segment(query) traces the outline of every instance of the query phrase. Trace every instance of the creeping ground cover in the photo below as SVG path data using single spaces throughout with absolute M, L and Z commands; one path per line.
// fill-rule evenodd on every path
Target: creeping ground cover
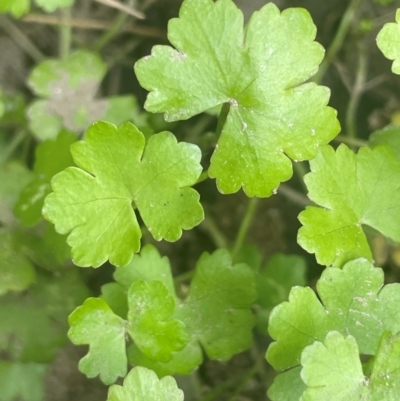
M 400 396 L 400 13 L 394 0 L 333 0 L 329 2 L 212 0 L 51 0 L 4 0 L 0 5 L 0 222 L 0 401 L 361 401 L 398 401 Z

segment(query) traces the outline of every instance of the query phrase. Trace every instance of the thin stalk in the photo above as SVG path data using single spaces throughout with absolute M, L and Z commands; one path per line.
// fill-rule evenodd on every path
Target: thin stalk
M 188 280 L 192 279 L 192 278 L 194 275 L 195 271 L 193 270 L 186 272 L 179 275 L 175 277 L 174 278 L 175 285 L 178 285 Z
M 61 59 L 66 59 L 69 55 L 71 50 L 72 38 L 72 30 L 71 25 L 67 24 L 62 24 L 60 27 L 59 53 Z M 62 14 L 62 21 L 68 22 L 71 18 L 71 7 L 63 8 L 61 12 Z
M 251 198 L 247 206 L 247 209 L 243 218 L 237 235 L 235 241 L 232 251 L 232 259 L 234 260 L 237 254 L 242 247 L 247 236 L 250 227 L 254 217 L 259 202 L 259 198 Z
M 65 21 L 60 17 L 52 15 L 32 14 L 28 14 L 21 19 L 22 22 L 50 25 L 64 25 L 82 29 L 101 30 L 108 30 L 113 25 L 109 23 L 110 22 L 97 20 L 81 18 L 73 18 L 68 21 Z M 132 33 L 141 36 L 161 39 L 165 39 L 167 35 L 165 31 L 153 27 L 135 26 L 132 25 L 124 27 L 124 32 Z
M 353 139 L 357 137 L 357 128 L 356 130 L 357 122 L 357 111 L 359 103 L 362 93 L 363 93 L 367 75 L 367 57 L 364 46 L 360 44 L 359 49 L 359 59 L 355 83 L 350 94 L 350 98 L 347 109 L 346 118 L 346 124 L 347 136 Z
M 348 136 L 340 135 L 339 135 L 332 140 L 342 143 L 345 143 L 351 146 L 359 147 L 368 146 L 368 142 L 364 140 Z
M 124 27 L 125 24 L 129 16 L 129 15 L 121 11 L 115 19 L 110 27 L 98 40 L 95 44 L 94 46 L 94 50 L 98 52 L 99 51 L 103 48 L 117 36 Z
M 8 161 L 11 156 L 24 140 L 27 137 L 28 133 L 27 131 L 23 129 L 16 134 L 11 141 L 2 152 L 2 157 L 0 161 L 0 163 L 4 164 L 7 160 Z
M 307 206 L 312 204 L 311 200 L 307 197 L 301 193 L 295 190 L 289 186 L 284 184 L 281 184 L 278 189 L 278 194 L 279 194 L 285 197 L 291 201 L 303 207 Z
M 119 10 L 125 13 L 126 14 L 133 16 L 139 19 L 146 19 L 145 15 L 141 12 L 133 8 L 131 4 L 126 5 L 116 0 L 94 0 L 102 4 Z
M 320 66 L 318 73 L 315 75 L 314 80 L 317 84 L 321 82 L 327 70 L 339 51 L 342 47 L 345 39 L 348 33 L 355 16 L 356 12 L 363 2 L 365 0 L 351 0 L 342 18 L 338 29 L 335 36 L 328 49 L 326 53 L 326 56 Z
M 45 56 L 31 40 L 10 20 L 6 17 L 0 15 L 0 25 L 4 30 L 16 44 L 20 47 L 37 63 L 39 63 L 45 59 Z
M 208 174 L 208 170 L 204 170 L 206 171 L 203 171 L 198 179 L 195 184 L 195 185 L 204 181 L 209 178 Z
M 214 220 L 209 214 L 205 219 L 201 224 L 201 225 L 208 233 L 212 239 L 214 243 L 217 248 L 227 248 L 228 242 L 224 235 L 219 229 Z

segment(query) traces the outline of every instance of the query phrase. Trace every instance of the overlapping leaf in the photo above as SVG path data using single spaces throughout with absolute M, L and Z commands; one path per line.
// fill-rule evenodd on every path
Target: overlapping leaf
M 185 0 L 182 5 L 179 18 L 169 21 L 168 37 L 174 48 L 167 46 L 154 46 L 151 55 L 139 61 L 134 68 L 142 86 L 150 91 L 145 106 L 148 111 L 165 113 L 166 120 L 171 121 L 186 119 L 218 105 L 225 104 L 230 108 L 216 149 L 212 157 L 209 175 L 217 179 L 218 188 L 223 193 L 235 193 L 242 187 L 248 196 L 269 197 L 280 183 L 289 179 L 292 174 L 291 160 L 308 160 L 315 156 L 319 145 L 328 143 L 339 131 L 339 125 L 334 110 L 326 106 L 329 98 L 329 92 L 327 88 L 304 82 L 315 74 L 324 54 L 323 48 L 315 41 L 316 29 L 307 11 L 303 9 L 288 9 L 280 13 L 276 6 L 270 3 L 254 14 L 244 31 L 243 24 L 243 14 L 231 0 Z
M 125 333 L 130 335 L 134 342 L 129 348 L 129 361 L 135 365 L 140 365 L 153 369 L 161 376 L 175 373 L 188 374 L 202 362 L 203 357 L 200 343 L 211 359 L 227 359 L 249 347 L 252 341 L 252 329 L 254 325 L 254 317 L 250 309 L 256 297 L 254 272 L 246 265 L 240 264 L 232 266 L 229 252 L 220 249 L 211 255 L 205 253 L 199 260 L 187 299 L 182 302 L 176 296 L 168 259 L 161 258 L 157 250 L 151 245 L 146 245 L 143 249 L 141 255 L 135 255 L 129 265 L 116 269 L 117 286 L 108 287 L 102 298 L 110 299 L 115 311 L 124 316 L 124 320 L 112 313 L 105 301 L 100 299 L 101 305 L 107 305 L 107 312 L 112 314 L 118 328 L 124 333 L 114 341 L 125 347 L 123 338 Z M 107 320 L 100 316 L 94 306 L 92 310 L 87 309 L 75 318 L 75 311 L 71 317 L 71 324 L 81 333 L 87 333 L 78 343 L 94 343 L 103 348 L 97 354 L 108 353 L 107 343 L 111 341 L 112 335 L 108 338 L 100 328 Z M 90 320 L 96 316 L 96 327 L 88 333 L 86 329 L 86 314 Z M 107 359 L 103 359 L 103 364 L 95 363 L 98 371 L 108 365 Z M 127 301 L 123 299 L 123 295 L 127 290 Z M 82 371 L 88 372 L 86 365 Z
M 39 222 L 42 217 L 42 209 L 45 197 L 51 192 L 50 182 L 53 176 L 68 167 L 73 165 L 73 162 L 70 150 L 70 146 L 76 141 L 76 136 L 66 131 L 62 131 L 55 140 L 46 140 L 37 146 L 35 156 L 35 164 L 33 170 L 35 174 L 35 178 L 23 189 L 14 210 L 17 217 L 26 225 L 33 225 Z
M 377 44 L 379 48 L 388 59 L 393 60 L 392 71 L 397 74 L 400 74 L 400 44 L 399 46 L 400 38 L 400 8 L 396 14 L 396 23 L 389 23 L 385 24 L 379 33 L 377 37 Z
M 304 178 L 308 189 L 310 199 L 322 207 L 310 206 L 298 216 L 303 225 L 298 234 L 298 242 L 306 250 L 311 253 L 315 253 L 317 260 L 320 264 L 328 266 L 332 265 L 341 267 L 347 261 L 360 257 L 371 259 L 371 251 L 363 230 L 362 225 L 369 226 L 395 241 L 400 242 L 400 226 L 394 217 L 400 212 L 400 164 L 392 150 L 387 147 L 381 146 L 371 149 L 366 147 L 359 150 L 358 155 L 354 153 L 344 145 L 340 145 L 336 152 L 329 146 L 323 147 L 315 159 L 310 162 L 311 172 Z
M 372 373 L 368 379 L 364 376 L 356 340 L 351 335 L 345 338 L 339 332 L 330 332 L 323 343 L 316 342 L 305 349 L 302 355 L 301 362 L 303 366 L 301 374 L 303 380 L 308 386 L 299 401 L 316 401 L 332 399 L 339 400 L 394 401 L 399 399 L 400 395 L 399 375 L 400 365 L 399 359 L 400 355 L 400 344 L 399 335 L 393 336 L 389 333 L 384 334 L 372 367 Z
M 100 298 L 90 298 L 85 301 L 83 305 L 76 309 L 69 318 L 69 323 L 71 327 L 68 333 L 69 337 L 74 344 L 90 344 L 89 353 L 79 361 L 79 369 L 91 378 L 99 374 L 102 381 L 107 384 L 111 384 L 119 377 L 124 377 L 127 372 L 127 358 L 125 350 L 125 324 L 124 320 L 114 314 L 106 302 Z
M 84 51 L 79 51 L 72 54 L 66 59 L 60 60 L 56 59 L 45 61 L 35 67 L 27 81 L 34 93 L 41 98 L 33 102 L 28 111 L 31 129 L 40 140 L 55 138 L 62 128 L 78 133 L 82 132 L 93 122 L 102 118 L 117 125 L 126 121 L 137 120 L 137 126 L 147 125 L 143 116 L 138 110 L 137 101 L 131 96 L 111 97 L 107 99 L 97 99 L 96 94 L 107 69 L 105 64 L 97 54 Z
M 46 219 L 54 223 L 58 232 L 64 234 L 71 232 L 68 238 L 68 242 L 72 248 L 72 258 L 77 265 L 98 267 L 108 259 L 116 266 L 126 265 L 140 248 L 141 231 L 132 204 L 137 208 L 145 224 L 156 240 L 177 241 L 180 237 L 183 229 L 191 229 L 202 221 L 203 213 L 198 193 L 189 187 L 195 183 L 201 172 L 200 151 L 195 145 L 177 142 L 174 136 L 168 132 L 163 132 L 150 138 L 145 149 L 145 140 L 143 135 L 136 127 L 129 123 L 124 124 L 117 129 L 113 124 L 99 122 L 89 127 L 84 140 L 74 144 L 71 149 L 74 161 L 79 168 L 71 167 L 54 177 L 52 181 L 53 192 L 46 198 L 43 213 Z
M 398 306 L 400 299 L 400 284 L 390 284 L 383 287 L 383 272 L 364 259 L 360 259 L 346 263 L 343 270 L 331 267 L 325 270 L 317 284 L 317 291 L 321 302 L 310 288 L 296 287 L 292 289 L 289 298 L 289 302 L 285 302 L 274 308 L 271 314 L 269 328 L 269 333 L 275 341 L 268 347 L 267 358 L 274 368 L 278 370 L 285 370 L 299 365 L 301 355 L 305 347 L 317 341 L 323 342 L 328 332 L 335 330 L 345 335 L 352 335 L 357 342 L 360 354 L 376 355 L 382 334 L 386 331 L 397 333 L 400 329 L 400 313 Z
M 136 367 L 132 369 L 124 380 L 123 386 L 115 385 L 111 386 L 109 390 L 107 401 L 184 401 L 184 394 L 177 386 L 175 379 L 171 377 L 165 377 L 159 380 L 155 373 L 143 367 Z

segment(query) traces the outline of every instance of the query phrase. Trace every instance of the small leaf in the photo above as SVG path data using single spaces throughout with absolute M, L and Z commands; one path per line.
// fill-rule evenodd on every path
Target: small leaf
M 394 125 L 388 126 L 380 130 L 373 132 L 369 138 L 369 146 L 373 148 L 380 145 L 385 145 L 390 147 L 395 153 L 398 160 L 400 160 L 400 127 Z
M 382 145 L 371 150 L 367 147 L 361 148 L 357 155 L 344 145 L 340 145 L 336 152 L 329 146 L 322 147 L 317 157 L 310 162 L 311 172 L 305 176 L 305 180 L 311 200 L 322 207 L 309 206 L 299 215 L 299 219 L 303 225 L 298 234 L 298 242 L 306 250 L 311 253 L 315 253 L 318 263 L 328 266 L 332 265 L 340 267 L 349 260 L 361 257 L 371 259 L 372 255 L 362 225 L 370 226 L 384 235 L 396 241 L 400 241 L 400 226 L 393 217 L 400 209 L 400 164 L 392 150 Z
M 368 389 L 364 377 L 361 364 L 356 340 L 352 336 L 344 337 L 340 332 L 332 331 L 326 337 L 324 344 L 317 341 L 304 349 L 301 360 L 303 368 L 301 372 L 301 376 L 307 387 L 300 400 L 305 401 L 336 400 L 362 400 L 370 399 L 368 396 Z
M 71 151 L 75 162 L 79 168 L 71 167 L 54 177 L 52 181 L 53 192 L 46 198 L 43 213 L 46 219 L 55 224 L 57 232 L 64 234 L 71 232 L 67 240 L 72 249 L 72 257 L 75 264 L 84 267 L 89 266 L 98 267 L 109 259 L 111 263 L 117 266 L 124 266 L 131 260 L 133 253 L 140 250 L 141 231 L 131 203 L 136 206 L 144 222 L 156 240 L 165 239 L 172 242 L 179 239 L 183 229 L 191 229 L 203 220 L 203 210 L 199 202 L 199 195 L 195 190 L 189 187 L 195 183 L 201 172 L 200 160 L 201 156 L 199 148 L 187 143 L 178 143 L 172 133 L 166 132 L 151 136 L 145 149 L 145 139 L 135 126 L 129 123 L 124 124 L 117 129 L 113 124 L 99 122 L 89 127 L 84 140 L 74 144 Z
M 44 392 L 44 376 L 47 369 L 47 365 L 32 363 L 24 363 L 4 361 L 0 361 L 0 401 L 12 401 L 16 400 L 25 401 L 43 401 L 45 395 Z
M 217 185 L 221 193 L 233 193 L 242 188 L 249 197 L 257 196 L 264 197 L 270 196 L 282 181 L 288 180 L 292 175 L 292 160 L 308 160 L 315 157 L 319 145 L 328 143 L 340 130 L 334 109 L 328 108 L 329 89 L 305 82 L 315 74 L 324 55 L 324 49 L 315 41 L 316 29 L 307 11 L 301 8 L 284 10 L 281 14 L 275 5 L 270 3 L 254 14 L 244 30 L 243 25 L 243 15 L 232 0 L 185 0 L 182 4 L 179 17 L 171 20 L 168 26 L 168 37 L 173 47 L 167 46 L 154 46 L 151 55 L 138 61 L 135 67 L 136 74 L 141 85 L 150 92 L 145 104 L 147 110 L 154 113 L 163 112 L 167 121 L 184 120 L 219 105 L 225 104 L 224 111 L 229 110 L 219 141 L 211 160 L 209 176 L 217 179 Z
M 299 400 L 304 391 L 306 387 L 300 376 L 300 367 L 295 367 L 297 368 L 290 369 L 276 376 L 273 383 L 268 390 L 268 397 L 273 401 L 290 401 Z
M 89 344 L 89 351 L 87 355 L 80 360 L 79 367 L 80 371 L 84 373 L 90 378 L 100 375 L 100 379 L 106 384 L 111 384 L 119 377 L 124 377 L 127 372 L 127 358 L 125 348 L 125 321 L 113 313 L 106 301 L 100 298 L 88 298 L 83 305 L 79 307 L 70 315 L 69 320 L 70 328 L 68 335 L 71 340 L 74 344 Z
M 70 147 L 76 140 L 76 136 L 66 131 L 61 131 L 55 140 L 47 140 L 38 145 L 35 152 L 35 162 L 34 169 L 35 177 L 22 191 L 14 210 L 17 217 L 27 226 L 33 225 L 39 222 L 42 218 L 42 209 L 45 197 L 51 192 L 50 182 L 53 176 L 68 167 L 74 165 L 70 151 Z
M 387 58 L 393 61 L 392 69 L 393 73 L 400 74 L 400 48 L 399 44 L 400 38 L 400 9 L 398 9 L 396 15 L 396 23 L 389 23 L 385 24 L 379 33 L 377 37 L 377 44 L 379 48 L 385 56 Z
M 129 308 L 127 329 L 136 344 L 145 355 L 151 359 L 162 362 L 167 362 L 171 360 L 174 352 L 182 350 L 188 343 L 190 338 L 185 329 L 185 324 L 181 321 L 171 318 L 175 311 L 176 303 L 174 297 L 170 295 L 166 286 L 161 281 L 152 281 L 149 283 L 143 280 L 138 280 L 133 283 L 129 289 L 128 296 Z
M 35 270 L 31 263 L 21 251 L 19 244 L 16 244 L 10 232 L 0 231 L 0 296 L 3 295 L 9 291 L 22 291 L 26 289 L 35 281 L 36 277 Z
M 383 287 L 383 271 L 364 259 L 360 259 L 346 263 L 342 270 L 332 267 L 326 268 L 317 284 L 317 292 L 321 302 L 310 288 L 296 287 L 291 290 L 288 302 L 283 303 L 274 308 L 270 317 L 269 332 L 274 341 L 269 347 L 267 353 L 267 359 L 275 369 L 282 370 L 299 365 L 302 349 L 316 341 L 323 341 L 329 331 L 335 330 L 345 335 L 350 335 L 354 337 L 362 354 L 375 355 L 383 332 L 388 330 L 394 332 L 400 331 L 400 313 L 398 306 L 400 299 L 400 284 L 390 284 Z
M 124 380 L 123 386 L 115 385 L 111 386 L 109 390 L 107 401 L 184 401 L 184 396 L 182 390 L 178 389 L 175 379 L 171 377 L 164 377 L 163 379 L 159 380 L 154 372 L 142 367 L 136 367 L 132 369 Z

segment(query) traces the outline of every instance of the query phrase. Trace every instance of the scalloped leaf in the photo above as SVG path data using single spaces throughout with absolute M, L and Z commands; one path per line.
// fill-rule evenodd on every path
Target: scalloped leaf
M 392 69 L 392 73 L 400 74 L 400 44 L 399 46 L 400 38 L 400 9 L 398 9 L 396 13 L 396 23 L 389 23 L 385 24 L 378 34 L 377 37 L 377 44 L 379 48 L 388 60 L 393 60 Z
M 124 380 L 123 386 L 115 385 L 111 386 L 108 393 L 107 401 L 184 401 L 184 394 L 177 386 L 175 379 L 172 377 L 165 377 L 159 380 L 156 374 L 150 370 L 143 367 L 136 367 L 132 369 Z
M 311 253 L 315 253 L 318 263 L 328 266 L 332 265 L 340 267 L 348 261 L 356 258 L 363 257 L 372 260 L 371 250 L 365 234 L 362 225 L 369 226 L 395 241 L 400 242 L 400 226 L 394 217 L 400 210 L 400 162 L 391 149 L 385 146 L 378 146 L 373 149 L 366 147 L 360 148 L 358 154 L 354 154 L 348 147 L 342 144 L 336 151 L 330 146 L 322 147 L 316 158 L 310 162 L 311 172 L 304 177 L 308 190 L 310 199 L 321 207 L 309 206 L 299 214 L 299 220 L 303 225 L 298 232 L 298 243 L 306 250 Z
M 288 180 L 292 175 L 292 160 L 308 160 L 315 157 L 319 145 L 328 143 L 340 130 L 334 109 L 328 108 L 329 89 L 305 82 L 316 73 L 324 54 L 323 48 L 315 41 L 316 29 L 306 9 L 288 9 L 280 13 L 276 6 L 270 3 L 254 13 L 244 31 L 242 13 L 231 0 L 185 0 L 182 4 L 179 17 L 171 20 L 168 26 L 168 38 L 173 46 L 154 46 L 151 55 L 138 61 L 134 69 L 141 85 L 150 91 L 144 108 L 154 113 L 163 112 L 167 121 L 174 121 L 187 119 L 218 105 L 225 104 L 222 113 L 228 112 L 217 147 L 211 159 L 209 176 L 217 179 L 218 190 L 223 193 L 233 193 L 242 188 L 248 196 L 266 197 L 271 195 L 282 181 Z
M 90 266 L 97 267 L 108 260 L 116 266 L 123 266 L 129 263 L 134 253 L 140 250 L 141 231 L 132 204 L 137 208 L 148 229 L 156 240 L 164 239 L 173 242 L 181 237 L 183 229 L 188 230 L 199 224 L 203 219 L 203 209 L 199 202 L 199 194 L 189 186 L 196 183 L 202 169 L 200 163 L 201 153 L 197 146 L 177 141 L 171 133 L 165 132 L 151 136 L 146 146 L 143 134 L 131 123 L 126 123 L 118 128 L 107 122 L 97 122 L 90 127 L 85 136 L 85 141 L 76 142 L 70 149 L 77 167 L 71 167 L 55 176 L 52 181 L 53 193 L 47 196 L 43 210 L 44 217 L 55 224 L 57 232 L 64 234 L 71 233 L 68 237 L 68 243 L 72 248 L 72 258 L 75 264 L 83 267 Z

